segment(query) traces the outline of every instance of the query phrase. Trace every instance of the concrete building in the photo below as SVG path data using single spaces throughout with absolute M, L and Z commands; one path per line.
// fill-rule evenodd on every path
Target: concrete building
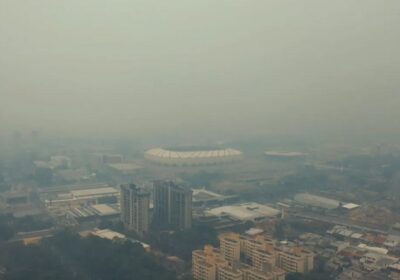
M 220 280 L 242 280 L 243 278 L 243 272 L 240 270 L 236 268 L 233 268 L 229 266 L 221 266 L 223 267 L 218 267 L 217 272 L 217 279 Z
M 210 191 L 203 188 L 204 189 L 192 189 L 193 193 L 192 197 L 193 201 L 193 206 L 196 207 L 205 207 L 214 205 L 218 205 L 235 202 L 239 199 L 238 196 L 234 195 L 228 195 L 230 196 L 223 195 L 213 192 Z
M 276 257 L 274 251 L 270 251 L 257 249 L 252 253 L 251 260 L 252 266 L 259 271 L 272 270 L 272 268 L 276 266 Z
M 327 210 L 331 210 L 339 208 L 342 208 L 348 210 L 352 210 L 357 208 L 361 206 L 360 205 L 353 203 L 349 203 L 328 198 L 320 196 L 307 193 L 299 193 L 294 196 L 294 199 L 296 202 L 305 206 L 325 209 Z
M 113 218 L 117 218 L 121 215 L 120 214 L 119 208 L 117 204 L 95 204 L 91 205 L 75 207 L 72 207 L 68 210 L 64 213 L 66 213 L 77 219 L 83 219 L 100 218 L 104 217 Z
M 176 229 L 186 229 L 191 228 L 192 222 L 192 191 L 183 187 L 177 185 L 170 181 L 156 181 L 154 184 L 154 221 L 158 226 Z
M 260 234 L 260 235 L 251 236 L 249 235 L 242 235 L 241 238 L 241 251 L 246 258 L 250 260 L 253 264 L 253 265 L 257 262 L 256 258 L 258 259 L 262 256 L 259 256 L 260 252 L 269 252 L 274 251 L 275 245 L 276 242 L 272 239 L 265 235 Z M 275 261 L 271 260 L 271 264 L 275 265 Z M 274 257 L 274 255 L 270 257 Z
M 230 232 L 224 233 L 219 236 L 220 244 L 220 249 L 216 249 L 211 246 L 207 246 L 202 250 L 193 251 L 193 276 L 195 280 L 278 280 L 284 280 L 286 273 L 296 272 L 303 273 L 309 272 L 313 269 L 314 257 L 313 253 L 298 246 L 280 245 L 274 240 L 258 231 L 261 234 L 242 235 Z M 252 229 L 251 233 L 258 232 Z
M 314 254 L 311 252 L 301 247 L 281 247 L 276 249 L 277 262 L 277 266 L 286 271 L 287 272 L 296 273 L 294 272 L 302 273 L 306 273 L 311 271 L 314 267 Z
M 210 215 L 219 216 L 224 215 L 228 215 L 234 219 L 242 221 L 247 221 L 260 222 L 272 218 L 279 216 L 280 212 L 279 210 L 268 206 L 253 202 L 249 202 L 247 203 L 243 203 L 218 207 L 207 210 L 206 213 Z
M 120 202 L 121 208 L 121 219 L 125 227 L 136 232 L 137 234 L 141 236 L 145 235 L 148 231 L 149 225 L 149 212 L 150 194 L 142 191 L 133 184 L 127 185 L 121 185 L 121 198 Z
M 73 190 L 66 192 L 62 192 L 57 194 L 50 197 L 43 197 L 44 203 L 47 208 L 66 208 L 77 207 L 85 205 L 97 204 L 108 203 L 117 203 L 120 193 L 118 189 L 111 187 L 106 186 L 98 188 L 83 189 Z
M 195 280 L 285 280 L 285 271 L 275 267 L 264 266 L 261 270 L 253 266 L 237 262 L 233 264 L 226 260 L 222 251 L 208 245 L 202 250 L 193 251 L 192 256 L 192 273 Z M 224 237 L 228 239 L 228 236 Z
M 112 163 L 114 164 L 109 164 L 107 165 L 110 170 L 111 171 L 116 174 L 121 175 L 130 175 L 137 174 L 138 172 L 143 170 L 143 167 L 139 165 L 131 163 Z
M 268 272 L 262 271 L 252 268 L 246 268 L 248 269 L 243 269 L 243 280 L 285 280 L 285 272 L 281 271 L 277 272 Z
M 192 272 L 194 280 L 217 280 L 217 267 L 222 268 L 220 267 L 225 267 L 229 264 L 223 257 L 219 250 L 209 245 L 205 245 L 204 250 L 197 250 L 193 251 L 192 256 Z
M 225 260 L 232 264 L 236 263 L 240 261 L 241 246 L 240 245 L 240 235 L 235 233 L 224 233 L 219 236 L 221 253 L 223 256 Z

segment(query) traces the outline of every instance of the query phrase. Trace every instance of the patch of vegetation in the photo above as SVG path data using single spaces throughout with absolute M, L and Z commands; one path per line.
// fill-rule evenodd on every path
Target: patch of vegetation
M 217 232 L 213 228 L 204 226 L 198 226 L 194 225 L 191 229 L 172 232 L 166 231 L 162 232 L 154 233 L 149 237 L 149 242 L 156 248 L 170 255 L 174 255 L 186 260 L 190 259 L 193 250 L 199 249 L 203 248 L 203 246 L 208 244 L 216 246 L 219 244 Z
M 4 279 L 11 280 L 48 280 L 76 280 L 137 280 L 141 279 L 152 280 L 172 280 L 177 278 L 172 272 L 168 271 L 155 261 L 150 254 L 146 253 L 140 244 L 136 244 L 129 242 L 116 242 L 96 237 L 81 238 L 79 235 L 66 231 L 58 234 L 51 238 L 46 239 L 38 245 L 26 246 L 17 243 L 3 245 L 0 251 L 0 265 L 4 270 Z
M 16 218 L 10 214 L 4 214 L 0 216 L 0 241 L 5 241 L 13 237 L 16 233 L 20 232 L 24 232 L 41 230 L 49 228 L 53 225 L 51 219 L 45 219 L 39 218 L 32 216 L 26 216 L 22 218 Z

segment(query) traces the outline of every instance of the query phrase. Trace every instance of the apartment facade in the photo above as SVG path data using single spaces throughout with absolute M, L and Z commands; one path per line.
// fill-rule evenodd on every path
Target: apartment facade
M 228 266 L 228 262 L 224 259 L 220 251 L 212 246 L 206 245 L 203 250 L 197 250 L 192 252 L 192 272 L 194 280 L 217 280 L 217 269 Z
M 127 229 L 135 231 L 138 235 L 143 236 L 148 232 L 149 226 L 149 212 L 150 194 L 142 191 L 133 184 L 120 185 L 121 191 L 121 197 L 120 201 L 121 211 L 121 219 L 124 225 Z
M 233 264 L 240 261 L 241 246 L 240 245 L 240 235 L 235 233 L 224 233 L 226 234 L 222 234 L 219 236 L 220 244 L 220 249 L 224 259 Z
M 217 268 L 217 279 L 220 280 L 243 280 L 243 273 L 241 270 L 232 268 L 233 267 L 227 266 L 222 266 Z
M 306 249 L 299 247 L 292 248 L 279 248 L 277 251 L 277 265 L 285 271 L 294 273 L 296 272 L 301 273 L 305 273 L 313 270 L 314 266 L 314 254 Z
M 192 191 L 183 187 L 177 185 L 173 182 L 169 181 L 156 181 L 154 184 L 154 215 L 153 217 L 155 222 L 162 226 L 175 229 L 186 229 L 191 228 L 192 222 Z
M 303 273 L 311 271 L 313 267 L 314 254 L 298 246 L 278 245 L 276 241 L 266 235 L 249 236 L 229 232 L 219 235 L 220 245 L 220 249 L 213 248 L 212 246 L 207 246 L 202 250 L 193 251 L 192 265 L 194 280 L 284 280 L 286 272 L 296 272 Z
M 253 268 L 243 269 L 243 280 L 285 280 L 285 272 L 280 270 L 280 271 L 265 272 Z

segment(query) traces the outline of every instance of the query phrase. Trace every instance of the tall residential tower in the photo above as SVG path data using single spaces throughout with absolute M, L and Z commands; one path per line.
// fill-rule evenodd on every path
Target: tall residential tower
M 183 187 L 177 185 L 170 181 L 156 181 L 154 184 L 154 214 L 153 219 L 158 225 L 175 229 L 186 229 L 191 228 L 192 220 L 192 191 Z
M 143 236 L 148 232 L 149 224 L 149 210 L 150 194 L 142 191 L 133 184 L 128 184 L 124 185 L 121 185 L 121 219 L 124 225 L 127 229 L 135 231 L 138 235 Z

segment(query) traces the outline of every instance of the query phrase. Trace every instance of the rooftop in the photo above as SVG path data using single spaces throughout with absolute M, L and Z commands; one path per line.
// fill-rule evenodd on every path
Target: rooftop
M 367 246 L 366 244 L 359 244 L 357 247 L 361 249 L 365 250 L 369 252 L 376 253 L 380 254 L 385 255 L 390 251 L 384 248 L 378 247 Z
M 83 197 L 91 196 L 110 195 L 115 195 L 119 193 L 120 192 L 116 189 L 112 187 L 106 187 L 104 188 L 89 189 L 79 190 L 75 190 L 71 191 L 72 196 L 76 198 Z
M 147 244 L 130 238 L 127 238 L 125 235 L 115 231 L 113 231 L 109 229 L 104 229 L 100 230 L 98 229 L 91 232 L 92 234 L 101 238 L 110 239 L 108 240 L 121 239 L 125 240 L 124 239 L 137 243 L 141 244 L 143 248 L 147 250 L 150 249 L 150 245 Z
M 95 205 L 91 205 L 91 208 L 95 209 L 97 213 L 101 216 L 114 215 L 119 213 L 116 209 L 106 204 L 93 204 Z
M 228 198 L 232 198 L 234 196 L 227 196 L 221 195 L 217 193 L 209 191 L 205 189 L 192 189 L 192 197 L 194 202 L 201 201 L 224 200 Z
M 282 157 L 302 157 L 306 155 L 305 153 L 299 152 L 290 152 L 272 151 L 266 151 L 263 153 L 267 156 Z
M 256 220 L 261 219 L 267 217 L 274 217 L 280 214 L 280 211 L 271 207 L 256 203 L 253 202 L 249 203 L 245 203 L 233 205 L 214 208 L 207 211 L 208 213 L 213 215 L 218 216 L 225 214 L 229 215 L 236 219 L 241 220 Z
M 347 209 L 350 210 L 360 207 L 360 205 L 352 203 L 349 203 L 342 205 L 342 207 Z
M 102 230 L 96 230 L 92 232 L 92 234 L 101 238 L 110 239 L 108 240 L 119 239 L 126 239 L 126 236 L 123 234 L 113 231 L 109 229 L 104 229 Z
M 264 232 L 264 230 L 257 228 L 251 228 L 245 232 L 248 235 L 252 236 L 260 234 Z
M 296 194 L 294 197 L 295 201 L 313 206 L 318 207 L 329 209 L 333 209 L 337 208 L 341 205 L 340 201 L 319 196 L 310 194 L 308 193 L 299 193 L 301 194 Z
M 108 164 L 108 166 L 118 171 L 123 172 L 132 172 L 144 168 L 141 166 L 136 164 L 130 163 L 115 163 L 111 164 Z

